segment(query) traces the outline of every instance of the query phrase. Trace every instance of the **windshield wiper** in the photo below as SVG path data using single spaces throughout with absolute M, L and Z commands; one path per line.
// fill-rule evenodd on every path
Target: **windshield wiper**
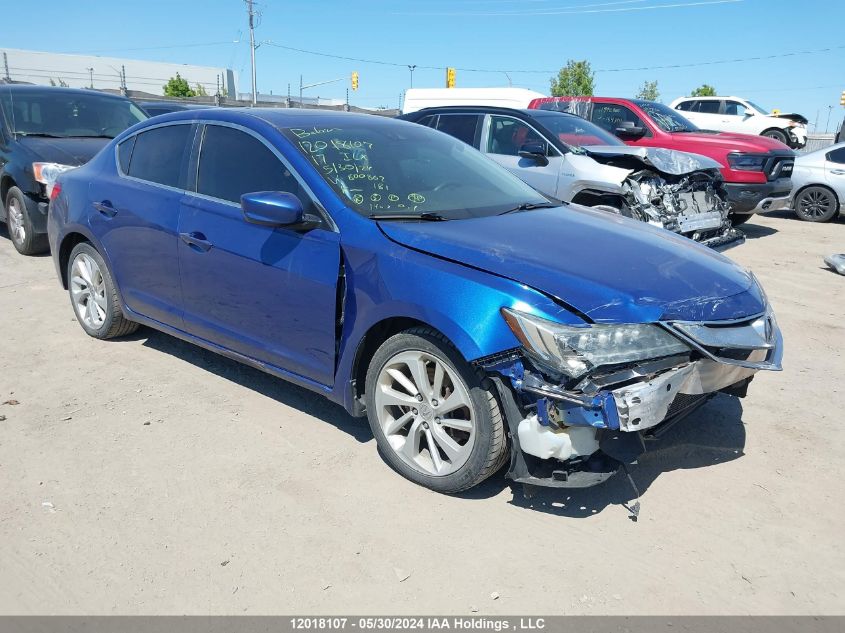
M 560 205 L 558 205 L 547 202 L 545 203 L 525 203 L 518 205 L 518 206 L 499 213 L 499 215 L 503 215 L 515 212 L 547 208 L 553 208 Z
M 449 219 L 439 214 L 433 213 L 423 213 L 419 214 L 372 214 L 367 217 L 370 219 L 379 221 L 390 220 L 410 220 L 433 221 L 446 221 Z

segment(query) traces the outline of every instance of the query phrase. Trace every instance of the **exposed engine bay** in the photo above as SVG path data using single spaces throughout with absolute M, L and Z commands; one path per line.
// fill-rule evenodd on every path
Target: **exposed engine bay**
M 704 156 L 682 152 L 655 148 L 602 146 L 584 148 L 593 159 L 603 164 L 629 170 L 622 187 L 626 208 L 622 212 L 631 217 L 683 235 L 712 247 L 723 247 L 744 241 L 744 233 L 733 228 L 729 216 L 730 209 L 718 163 Z

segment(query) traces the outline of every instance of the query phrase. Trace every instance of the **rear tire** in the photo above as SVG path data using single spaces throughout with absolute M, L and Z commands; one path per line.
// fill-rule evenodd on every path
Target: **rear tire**
M 76 245 L 72 251 L 68 260 L 67 271 L 68 289 L 73 309 L 79 323 L 88 335 L 100 339 L 109 339 L 130 334 L 138 330 L 139 324 L 128 320 L 123 314 L 115 286 L 105 262 L 96 249 L 89 242 L 83 242 Z
M 795 198 L 794 211 L 800 220 L 811 222 L 828 222 L 835 218 L 839 211 L 839 201 L 833 191 L 824 186 L 810 186 L 801 191 Z
M 431 328 L 417 327 L 395 335 L 383 343 L 373 356 L 367 371 L 365 396 L 368 419 L 379 448 L 386 461 L 397 472 L 413 482 L 439 492 L 449 494 L 464 491 L 482 482 L 502 467 L 508 456 L 503 417 L 492 387 L 482 373 L 471 367 L 447 339 Z
M 788 146 L 790 145 L 789 140 L 787 136 L 783 131 L 776 128 L 772 128 L 764 131 L 761 135 L 762 136 L 774 139 L 779 141 Z
M 13 186 L 8 191 L 5 202 L 7 227 L 10 238 L 15 248 L 20 254 L 29 256 L 39 254 L 50 250 L 46 234 L 36 234 L 30 217 L 24 193 L 17 187 Z

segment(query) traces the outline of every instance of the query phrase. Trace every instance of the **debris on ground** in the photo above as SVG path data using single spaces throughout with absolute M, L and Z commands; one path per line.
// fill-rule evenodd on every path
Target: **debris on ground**
M 411 572 L 407 572 L 399 568 L 394 568 L 394 572 L 399 582 L 403 582 L 411 576 Z
M 5 401 L 1 404 L 6 405 L 11 405 L 13 406 L 21 404 L 18 400 L 14 399 L 10 399 Z
M 845 275 L 845 254 L 834 254 L 824 258 L 824 262 L 832 269 L 836 272 L 841 275 Z
M 492 600 L 498 600 L 500 596 L 498 592 L 492 592 L 490 596 Z

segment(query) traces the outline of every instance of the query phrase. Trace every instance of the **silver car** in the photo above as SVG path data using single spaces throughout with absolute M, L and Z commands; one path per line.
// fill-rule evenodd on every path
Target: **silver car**
M 827 222 L 837 217 L 842 209 L 842 202 L 845 198 L 845 143 L 840 143 L 812 152 L 798 156 L 795 161 L 792 177 L 793 189 L 791 196 L 791 207 L 800 219 L 812 222 Z

